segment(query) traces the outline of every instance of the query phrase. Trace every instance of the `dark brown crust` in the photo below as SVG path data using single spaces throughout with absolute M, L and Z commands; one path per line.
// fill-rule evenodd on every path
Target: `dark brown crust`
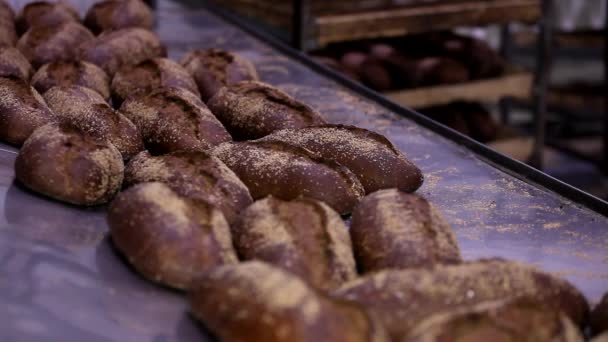
M 317 157 L 308 150 L 279 142 L 258 142 L 225 143 L 219 146 L 213 150 L 213 154 L 219 158 L 231 168 L 248 187 L 253 198 L 258 199 L 270 195 L 285 200 L 290 200 L 301 196 L 313 198 L 324 202 L 341 214 L 348 214 L 364 194 L 363 188 L 354 175 L 346 168 L 333 162 Z
M 57 26 L 34 26 L 21 36 L 17 43 L 17 47 L 30 62 L 36 70 L 43 65 L 51 62 L 62 61 L 69 61 L 78 59 L 79 51 L 80 47 L 93 40 L 94 36 L 87 28 L 76 22 L 67 22 Z
M 79 205 L 96 205 L 105 203 L 110 200 L 120 188 L 123 176 L 124 165 L 119 152 L 112 144 L 92 137 L 72 126 L 64 124 L 48 124 L 36 130 L 23 145 L 15 163 L 15 174 L 17 179 L 31 189 L 37 192 L 62 201 Z
M 230 229 L 221 212 L 205 202 L 181 197 L 164 184 L 155 182 L 138 184 L 119 194 L 110 207 L 108 214 L 108 223 L 113 243 L 122 252 L 137 271 L 150 280 L 179 289 L 189 289 L 194 280 L 210 269 L 220 265 L 238 262 L 231 243 Z
M 458 263 L 462 261 L 459 248 L 456 239 L 450 226 L 433 206 L 423 198 L 394 189 L 388 189 L 373 193 L 365 197 L 355 208 L 353 212 L 350 232 L 359 269 L 363 272 L 370 272 L 392 268 L 402 268 L 427 267 L 437 264 L 445 264 Z
M 16 77 L 24 80 L 29 81 L 33 72 L 32 67 L 27 59 L 23 56 L 19 50 L 13 47 L 0 47 L 0 77 Z
M 98 34 L 103 31 L 107 31 L 135 27 L 139 27 L 150 30 L 152 29 L 154 20 L 152 12 L 148 6 L 142 0 L 107 0 L 101 2 L 95 3 L 87 12 L 85 16 L 84 23 L 93 33 Z
M 37 128 L 46 124 L 57 120 L 56 116 L 48 107 L 40 95 L 25 81 L 19 78 L 13 77 L 0 78 L 0 139 L 5 142 L 16 145 L 21 145 L 32 133 Z
M 94 64 L 82 61 L 66 61 L 64 62 L 55 62 L 43 65 L 34 75 L 31 81 L 32 85 L 42 94 L 54 86 L 70 86 L 75 85 L 89 88 L 99 93 L 106 100 L 110 100 L 110 93 L 109 78 L 103 70 Z
M 221 210 L 229 223 L 233 223 L 237 218 L 240 212 L 250 205 L 253 201 L 247 188 L 229 168 L 218 159 L 204 152 L 189 152 L 183 151 L 157 156 L 151 156 L 147 151 L 143 151 L 130 161 L 125 170 L 125 187 L 144 182 L 161 182 L 167 184 L 173 191 L 182 196 L 201 200 L 209 203 Z
M 209 100 L 208 105 L 210 109 L 225 126 L 236 140 L 247 140 L 260 138 L 282 129 L 294 129 L 322 124 L 326 123 L 325 119 L 318 113 L 308 106 L 294 99 L 278 89 L 266 84 L 255 81 L 243 81 L 219 90 L 214 97 Z
M 200 280 L 191 295 L 190 302 L 194 316 L 203 322 L 206 327 L 222 341 L 279 342 L 331 341 L 336 342 L 384 342 L 389 341 L 381 326 L 356 304 L 331 299 L 310 287 L 300 279 L 280 269 L 258 261 L 254 261 L 233 265 L 220 267 L 204 275 Z
M 398 188 L 403 191 L 412 192 L 416 191 L 423 183 L 423 175 L 420 169 L 410 161 L 385 137 L 372 131 L 352 126 L 328 124 L 311 127 L 278 131 L 261 139 L 263 141 L 281 141 L 308 149 L 326 159 L 330 159 L 347 167 L 357 176 L 368 193 L 387 188 Z
M 590 325 L 592 329 L 592 333 L 595 335 L 599 335 L 600 333 L 608 331 L 608 292 L 603 297 L 599 304 L 595 306 L 591 314 L 590 319 Z
M 465 263 L 457 265 L 438 265 L 429 269 L 391 270 L 381 271 L 353 281 L 334 292 L 335 296 L 360 303 L 377 314 L 395 341 L 400 341 L 407 335 L 414 324 L 429 316 L 443 311 L 456 309 L 488 301 L 524 297 L 546 304 L 553 310 L 561 310 L 579 326 L 586 320 L 589 309 L 584 296 L 573 286 L 566 281 L 522 264 L 498 259 L 492 259 Z
M 111 77 L 121 68 L 128 65 L 134 65 L 148 59 L 159 57 L 166 57 L 167 53 L 166 48 L 155 33 L 141 28 L 127 28 L 118 30 L 104 32 L 96 38 L 82 46 L 80 56 L 83 60 L 88 61 L 99 66 Z
M 52 27 L 60 25 L 67 22 L 80 22 L 78 11 L 71 5 L 67 2 L 63 1 L 52 2 L 42 1 L 28 3 L 21 11 L 17 20 L 17 24 L 19 32 L 23 33 L 34 26 L 41 26 Z
M 254 65 L 249 61 L 238 55 L 238 54 L 219 49 L 211 49 L 207 50 L 198 50 L 187 53 L 182 59 L 180 63 L 193 77 L 199 89 L 203 101 L 208 102 L 222 87 L 231 85 L 241 81 L 250 80 L 258 80 L 259 78 Z
M 163 154 L 181 150 L 192 151 L 203 151 L 225 142 L 232 140 L 228 132 L 196 95 L 182 88 L 159 88 L 147 94 L 131 98 L 123 103 L 120 109 L 138 128 L 144 140 L 147 149 L 153 154 Z
M 10 5 L 3 0 L 0 0 L 0 47 L 9 46 L 14 46 L 18 40 L 18 36 L 16 31 L 15 20 L 15 14 L 13 10 Z
M 332 289 L 356 277 L 356 268 L 347 228 L 338 213 L 323 203 L 315 200 L 302 198 L 289 201 L 283 201 L 270 196 L 255 203 L 245 210 L 232 228 L 234 245 L 242 260 L 261 260 L 282 268 L 296 274 L 316 288 L 323 289 Z

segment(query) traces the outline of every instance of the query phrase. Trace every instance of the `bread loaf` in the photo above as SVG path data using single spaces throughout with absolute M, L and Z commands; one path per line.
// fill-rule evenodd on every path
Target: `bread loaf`
M 182 59 L 180 63 L 193 77 L 198 87 L 204 102 L 206 102 L 214 96 L 221 87 L 231 85 L 244 80 L 258 80 L 259 78 L 256 69 L 252 63 L 237 54 L 219 49 L 210 49 L 208 50 L 198 50 L 187 53 Z
M 191 92 L 200 97 L 196 84 L 189 73 L 183 67 L 167 58 L 154 58 L 142 62 L 136 65 L 123 67 L 116 73 L 112 81 L 112 93 L 115 106 L 119 106 L 127 97 L 134 96 L 138 94 L 147 94 L 156 89 L 162 87 L 169 87 L 182 88 Z
M 243 81 L 219 90 L 207 103 L 211 111 L 224 125 L 236 140 L 247 140 L 260 138 L 280 129 L 299 128 L 326 123 L 325 119 L 318 113 L 306 105 L 294 99 L 285 93 L 269 85 L 254 81 Z
M 298 129 L 289 129 L 278 131 L 261 139 L 263 141 L 279 141 L 308 149 L 326 159 L 334 161 L 347 167 L 355 174 L 368 193 L 387 188 L 398 188 L 404 191 L 411 192 L 416 190 L 422 185 L 423 179 L 422 172 L 410 161 L 384 136 L 368 130 L 352 126 L 338 125 L 320 125 L 322 126 L 309 127 Z
M 608 332 L 608 292 L 603 297 L 599 304 L 596 305 L 591 314 L 590 319 L 590 324 L 593 334 L 599 334 L 603 332 Z
M 10 5 L 3 0 L 0 0 L 0 47 L 7 46 L 14 46 L 18 39 L 15 23 L 15 15 Z
M 239 143 L 224 143 L 213 150 L 213 154 L 223 161 L 226 165 L 234 171 L 249 189 L 253 198 L 258 199 L 271 195 L 280 199 L 289 200 L 302 196 L 322 201 L 341 214 L 348 214 L 364 194 L 363 188 L 354 175 L 346 168 L 333 162 L 317 157 L 308 150 L 279 142 L 241 142 Z
M 450 263 L 458 263 L 462 261 L 456 239 L 451 228 L 441 215 L 431 204 L 421 197 L 394 189 L 388 189 L 373 193 L 365 197 L 355 208 L 353 212 L 350 232 L 359 269 L 365 272 L 370 272 L 390 268 L 404 268 L 427 267 L 435 264 Z
M 108 139 L 118 150 L 126 161 L 144 148 L 141 136 L 133 123 L 123 115 L 111 108 L 99 94 L 90 88 L 78 86 L 57 86 L 50 89 L 44 94 L 44 98 L 49 106 L 57 115 L 61 121 L 70 123 L 88 134 L 101 139 Z
M 79 48 L 86 43 L 93 40 L 94 37 L 90 31 L 80 24 L 75 22 L 69 22 L 56 26 L 34 26 L 21 36 L 17 43 L 17 47 L 30 62 L 36 70 L 43 65 L 51 62 L 62 61 L 78 60 Z
M 85 24 L 93 33 L 98 34 L 103 31 L 107 31 L 133 27 L 139 27 L 151 30 L 153 27 L 153 14 L 149 7 L 141 0 L 106 0 L 94 4 L 87 12 L 84 19 Z
M 0 47 L 0 77 L 14 77 L 29 81 L 33 72 L 32 67 L 27 59 L 23 56 L 19 50 L 13 47 Z
M 29 188 L 37 192 L 64 202 L 80 205 L 98 205 L 109 201 L 120 188 L 123 176 L 124 166 L 121 156 L 117 149 L 109 142 L 95 138 L 70 125 L 53 123 L 44 126 L 36 130 L 23 145 L 15 162 L 15 174 L 17 179 Z
M 429 268 L 381 271 L 352 281 L 336 291 L 334 295 L 363 304 L 377 314 L 395 341 L 403 338 L 417 322 L 432 315 L 443 311 L 466 307 L 487 301 L 528 297 L 537 302 L 546 303 L 551 310 L 561 310 L 578 325 L 582 324 L 588 313 L 588 305 L 582 294 L 566 281 L 542 272 L 523 264 L 496 259 L 464 263 L 457 265 L 439 265 Z
M 134 65 L 151 58 L 160 57 L 166 57 L 166 48 L 161 42 L 156 34 L 150 31 L 140 28 L 128 28 L 117 30 L 104 32 L 83 46 L 82 45 L 80 58 L 99 66 L 111 77 L 121 68 L 128 65 Z
M 32 78 L 31 83 L 43 95 L 46 91 L 55 86 L 81 86 L 92 89 L 101 95 L 105 100 L 109 100 L 110 94 L 109 78 L 103 70 L 94 64 L 82 61 L 67 61 L 63 62 L 55 62 L 46 64 L 39 68 Z
M 321 341 L 344 342 L 380 342 L 388 340 L 381 326 L 358 305 L 329 298 L 309 286 L 299 278 L 287 272 L 258 261 L 252 261 L 239 264 L 219 267 L 204 275 L 197 283 L 191 295 L 190 300 L 193 313 L 219 340 L 227 342 L 237 341 L 264 342 L 314 342 Z
M 21 145 L 30 135 L 35 129 L 48 123 L 56 121 L 56 116 L 49 108 L 38 92 L 22 79 L 14 77 L 0 77 L 0 139 L 5 142 L 16 145 Z
M 233 223 L 239 214 L 243 210 L 253 202 L 250 194 L 247 188 L 235 174 L 220 160 L 204 152 L 192 152 L 180 151 L 158 156 L 151 156 L 147 151 L 143 151 L 133 158 L 126 167 L 124 185 L 128 186 L 145 182 L 161 182 L 166 184 L 175 192 L 181 196 L 203 200 L 220 209 L 229 223 Z
M 48 2 L 46 1 L 35 1 L 24 6 L 17 19 L 17 24 L 20 32 L 23 33 L 34 26 L 40 26 L 53 27 L 58 26 L 67 22 L 80 22 L 78 11 L 71 5 L 65 1 Z
M 238 262 L 232 245 L 229 227 L 220 210 L 204 202 L 179 196 L 163 183 L 153 182 L 136 185 L 119 194 L 110 207 L 108 214 L 108 223 L 112 240 L 116 247 L 141 274 L 152 281 L 180 289 L 189 289 L 195 279 L 215 266 Z
M 338 213 L 323 203 L 315 200 L 301 198 L 290 201 L 283 201 L 270 196 L 256 202 L 245 210 L 233 228 L 233 239 L 236 250 L 242 260 L 259 260 L 267 262 L 296 274 L 313 286 L 320 289 L 332 289 L 356 277 L 356 268 L 350 239 L 347 228 Z
M 209 149 L 223 142 L 231 141 L 230 135 L 218 120 L 211 113 L 202 101 L 194 94 L 182 88 L 160 88 L 149 93 L 129 99 L 122 104 L 120 111 L 125 115 L 139 128 L 147 149 L 153 154 L 162 154 L 180 150 L 193 151 L 200 151 Z

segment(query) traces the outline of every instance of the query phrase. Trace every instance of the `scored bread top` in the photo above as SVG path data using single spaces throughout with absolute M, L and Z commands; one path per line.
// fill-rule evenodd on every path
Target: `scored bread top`
M 57 26 L 67 22 L 80 22 L 78 11 L 66 1 L 57 1 L 53 2 L 47 1 L 35 1 L 24 6 L 17 19 L 17 25 L 22 33 L 34 26 L 44 26 L 48 27 Z
M 32 78 L 31 83 L 39 92 L 43 94 L 52 87 L 60 85 L 63 86 L 69 86 L 76 85 L 86 87 L 94 90 L 100 94 L 106 101 L 110 98 L 109 78 L 103 70 L 94 64 L 78 60 L 80 61 L 62 61 L 49 63 L 44 65 L 38 69 Z
M 19 50 L 13 47 L 2 47 L 0 43 L 0 77 L 8 77 L 12 76 L 20 78 L 26 81 L 29 81 L 33 73 L 33 69 L 31 65 L 27 59 L 23 55 Z
M 134 27 L 139 27 L 151 30 L 153 27 L 153 15 L 151 10 L 142 0 L 105 0 L 94 4 L 86 13 L 84 21 L 86 26 L 90 28 L 93 33 L 98 34 L 103 31 L 113 30 Z

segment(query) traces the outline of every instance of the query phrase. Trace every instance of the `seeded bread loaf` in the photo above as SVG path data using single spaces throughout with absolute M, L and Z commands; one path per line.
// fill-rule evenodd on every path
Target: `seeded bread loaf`
M 147 149 L 153 154 L 163 154 L 181 150 L 192 151 L 201 151 L 209 149 L 221 143 L 232 140 L 228 132 L 196 95 L 182 88 L 159 88 L 148 94 L 144 94 L 129 99 L 122 104 L 120 111 L 136 125 L 141 133 Z
M 7 46 L 14 46 L 18 40 L 18 36 L 16 30 L 15 20 L 15 16 L 14 12 L 8 3 L 7 4 L 4 0 L 0 0 L 0 47 Z
M 219 340 L 229 342 L 235 341 L 266 342 L 314 342 L 321 341 L 344 342 L 382 342 L 388 340 L 381 326 L 359 306 L 352 303 L 331 299 L 312 288 L 299 278 L 287 272 L 259 261 L 252 261 L 239 264 L 219 267 L 204 275 L 196 284 L 190 298 L 192 312 Z
M 391 268 L 404 268 L 427 267 L 436 264 L 443 264 L 458 263 L 462 261 L 457 241 L 450 226 L 430 203 L 420 196 L 406 193 L 396 189 L 386 189 L 371 194 L 362 199 L 353 211 L 351 227 L 350 232 L 359 269 L 364 272 L 371 272 Z
M 146 182 L 162 182 L 169 186 L 173 191 L 182 196 L 202 200 L 209 203 L 222 211 L 228 222 L 233 223 L 237 218 L 240 212 L 253 202 L 250 194 L 247 188 L 237 176 L 222 162 L 217 158 L 210 155 L 205 152 L 194 152 L 180 151 L 158 156 L 151 156 L 147 151 L 143 151 L 133 158 L 126 167 L 124 185 L 128 187 L 135 184 Z
M 58 26 L 67 22 L 80 22 L 78 11 L 71 5 L 67 2 L 63 1 L 50 2 L 46 1 L 35 1 L 24 6 L 17 19 L 17 25 L 21 33 L 25 32 L 33 26 L 40 26 L 53 27 Z
M 495 259 L 470 262 L 456 265 L 437 265 L 431 268 L 380 271 L 352 281 L 334 292 L 335 296 L 360 303 L 377 314 L 395 341 L 400 340 L 407 335 L 416 323 L 436 313 L 466 307 L 487 301 L 528 297 L 535 301 L 547 304 L 550 309 L 562 311 L 579 326 L 584 322 L 588 314 L 588 305 L 582 294 L 573 286 L 564 280 L 542 272 L 524 264 Z
M 245 210 L 232 228 L 234 245 L 241 260 L 261 260 L 296 274 L 313 286 L 320 289 L 333 289 L 345 282 L 354 279 L 357 273 L 350 239 L 347 228 L 339 214 L 325 204 L 316 200 L 301 198 L 290 201 L 284 201 L 270 196 L 256 202 Z
M 58 200 L 78 205 L 96 205 L 108 202 L 120 188 L 123 176 L 124 166 L 120 153 L 111 143 L 90 136 L 73 126 L 65 124 L 48 124 L 36 130 L 23 145 L 15 162 L 15 175 L 18 180 L 32 190 Z
M 149 7 L 141 0 L 106 0 L 94 4 L 87 12 L 84 19 L 85 24 L 93 33 L 98 34 L 103 31 L 107 31 L 133 27 L 139 27 L 150 30 L 153 28 L 153 14 Z
M 608 293 L 603 296 L 603 297 L 599 304 L 596 305 L 591 314 L 590 319 L 590 324 L 593 334 L 599 334 L 603 332 L 608 332 Z
M 253 64 L 239 55 L 234 53 L 218 49 L 211 49 L 207 50 L 198 50 L 187 53 L 182 59 L 180 63 L 193 77 L 201 94 L 202 99 L 205 103 L 218 92 L 221 87 L 232 85 L 243 80 L 258 80 L 259 78 L 256 70 Z
M 142 62 L 136 65 L 123 67 L 115 74 L 111 84 L 113 101 L 115 106 L 119 106 L 127 97 L 134 96 L 141 94 L 147 94 L 158 88 L 165 87 L 169 87 L 182 88 L 191 92 L 198 97 L 201 97 L 197 87 L 191 76 L 183 67 L 167 58 L 154 58 Z
M 31 83 L 43 95 L 46 91 L 55 86 L 81 86 L 92 89 L 101 95 L 105 100 L 109 100 L 110 94 L 109 78 L 103 70 L 94 64 L 82 61 L 65 61 L 46 64 L 39 68 L 32 78 Z
M 381 135 L 365 129 L 352 126 L 330 125 L 281 130 L 260 139 L 264 141 L 279 141 L 308 149 L 326 159 L 334 161 L 347 167 L 356 175 L 368 193 L 387 188 L 398 188 L 404 191 L 412 192 L 418 189 L 423 183 L 423 175 L 419 168 L 405 157 L 388 139 Z
M 215 148 L 212 152 L 237 174 L 249 189 L 253 198 L 258 199 L 271 195 L 280 199 L 289 200 L 304 196 L 324 202 L 341 214 L 348 214 L 364 194 L 363 188 L 354 175 L 346 168 L 333 162 L 317 157 L 308 150 L 279 142 L 241 142 L 239 143 L 225 143 Z
M 13 47 L 0 47 L 0 77 L 16 77 L 24 80 L 29 81 L 33 72 L 32 66 L 27 59 L 23 56 L 19 50 Z
M 247 140 L 260 138 L 278 130 L 290 128 L 299 128 L 322 124 L 326 123 L 325 119 L 318 113 L 306 105 L 292 98 L 285 93 L 269 85 L 254 81 L 243 81 L 230 86 L 221 88 L 207 103 L 211 111 L 224 125 L 231 134 L 235 140 Z
M 5 142 L 16 145 L 21 145 L 32 133 L 37 128 L 46 124 L 57 120 L 56 116 L 48 107 L 44 100 L 35 89 L 22 79 L 14 77 L 0 77 L 0 139 Z
M 109 106 L 99 94 L 90 88 L 78 86 L 55 86 L 44 93 L 44 98 L 49 106 L 57 115 L 61 121 L 70 123 L 88 134 L 101 139 L 108 139 L 120 152 L 126 161 L 144 148 L 141 136 L 135 125 L 126 117 Z
M 137 271 L 150 280 L 179 289 L 189 289 L 195 279 L 216 266 L 238 262 L 232 245 L 229 227 L 221 211 L 202 201 L 180 197 L 163 183 L 153 182 L 136 185 L 119 194 L 110 207 L 108 214 L 108 222 L 113 243 L 134 267 Z

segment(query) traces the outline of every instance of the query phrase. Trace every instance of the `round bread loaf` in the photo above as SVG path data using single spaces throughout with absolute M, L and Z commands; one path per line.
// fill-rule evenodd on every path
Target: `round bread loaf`
M 97 139 L 68 124 L 60 124 L 52 123 L 39 128 L 27 139 L 20 151 L 15 163 L 15 175 L 18 180 L 34 191 L 59 200 L 78 205 L 96 205 L 108 202 L 120 188 L 123 177 L 124 166 L 120 153 L 112 144 L 104 140 Z
M 18 36 L 16 31 L 15 20 L 15 15 L 10 5 L 3 0 L 0 0 L 0 47 L 7 46 L 14 46 L 18 40 Z
M 108 222 L 113 243 L 122 252 L 137 271 L 150 280 L 179 289 L 189 289 L 194 280 L 209 270 L 220 265 L 234 263 L 238 261 L 231 242 L 230 228 L 220 210 L 202 201 L 180 197 L 163 183 L 153 182 L 136 185 L 119 194 L 110 207 L 108 214 Z
M 235 265 L 221 266 L 204 275 L 193 289 L 190 299 L 193 314 L 221 341 L 282 342 L 312 342 L 321 341 L 344 342 L 388 342 L 386 334 L 380 325 L 358 305 L 329 298 L 313 289 L 296 276 L 280 269 L 258 261 L 251 261 Z
M 78 60 L 79 49 L 81 45 L 93 40 L 94 36 L 89 30 L 80 24 L 75 22 L 67 22 L 57 26 L 34 26 L 21 36 L 17 43 L 17 47 L 30 62 L 36 70 L 43 65 L 51 62 L 62 61 Z
M 218 92 L 221 87 L 231 85 L 244 80 L 258 80 L 259 78 L 253 63 L 234 53 L 218 49 L 210 49 L 208 50 L 202 50 L 192 51 L 186 54 L 182 59 L 180 63 L 193 77 L 198 87 L 203 101 L 206 102 Z
M 166 48 L 155 33 L 141 28 L 128 28 L 117 30 L 104 32 L 86 44 L 82 46 L 80 57 L 84 60 L 100 66 L 111 78 L 121 68 L 128 65 L 135 65 L 145 60 L 157 57 L 166 57 L 167 53 Z
M 326 159 L 334 161 L 347 167 L 357 176 L 367 193 L 388 188 L 398 188 L 404 191 L 411 192 L 415 191 L 423 184 L 423 175 L 419 168 L 405 157 L 388 139 L 381 135 L 371 131 L 353 126 L 337 125 L 322 125 L 320 126 L 297 129 L 289 129 L 278 131 L 261 139 L 263 141 L 280 141 L 308 149 Z
M 93 33 L 98 34 L 103 31 L 107 31 L 135 27 L 139 27 L 151 30 L 153 27 L 153 14 L 149 7 L 141 0 L 106 0 L 94 4 L 87 12 L 84 19 L 85 24 Z
M 122 67 L 114 76 L 111 86 L 114 105 L 119 106 L 128 97 L 140 94 L 147 94 L 160 87 L 169 87 L 182 88 L 191 92 L 200 98 L 200 94 L 196 85 L 190 74 L 180 65 L 170 59 L 164 58 L 154 58 L 142 62 L 136 65 Z
M 45 102 L 35 89 L 22 79 L 14 77 L 0 77 L 0 140 L 11 144 L 20 145 L 30 136 L 35 129 L 46 124 L 57 120 L 56 115 L 50 110 Z
M 233 223 L 241 212 L 253 202 L 248 189 L 236 175 L 222 162 L 217 158 L 210 155 L 205 152 L 193 152 L 181 151 L 159 156 L 152 156 L 146 151 L 142 151 L 130 161 L 126 168 L 124 185 L 128 186 L 145 182 L 161 182 L 166 184 L 174 191 L 182 196 L 202 200 L 221 210 L 228 222 Z
M 422 342 L 456 341 L 463 342 L 494 341 L 515 342 L 528 341 L 581 342 L 585 341 L 579 330 L 567 316 L 560 312 L 548 309 L 540 303 L 530 300 L 523 300 L 486 302 L 465 308 L 436 314 L 419 323 L 403 341 Z
M 258 199 L 271 195 L 280 199 L 289 200 L 304 196 L 324 202 L 341 214 L 348 214 L 364 194 L 364 189 L 352 172 L 340 165 L 315 156 L 311 151 L 279 142 L 242 142 L 238 143 L 224 143 L 213 150 L 213 154 L 223 161 L 228 167 L 232 169 L 247 186 L 253 198 Z
M 294 99 L 285 93 L 269 85 L 254 81 L 243 81 L 219 90 L 207 104 L 212 113 L 220 120 L 236 140 L 247 140 L 260 138 L 280 129 L 299 128 L 326 123 L 325 119 L 318 113 L 306 105 Z
M 373 193 L 365 197 L 353 210 L 351 228 L 350 232 L 359 269 L 364 272 L 369 272 L 392 268 L 406 268 L 427 267 L 436 264 L 458 263 L 462 261 L 457 241 L 450 226 L 436 209 L 422 197 L 400 191 L 396 189 L 388 189 Z
M 50 2 L 44 1 L 35 1 L 24 6 L 17 19 L 17 26 L 22 34 L 32 27 L 37 26 L 55 27 L 68 22 L 80 22 L 78 11 L 71 5 L 67 2 L 63 1 Z
M 32 66 L 27 59 L 23 56 L 19 50 L 13 47 L 0 47 L 0 77 L 14 77 L 29 81 L 33 72 Z
M 588 305 L 583 295 L 573 286 L 566 281 L 535 269 L 524 264 L 495 259 L 464 263 L 456 265 L 437 265 L 431 268 L 380 271 L 350 282 L 334 293 L 338 297 L 360 303 L 378 315 L 394 341 L 401 341 L 416 323 L 434 314 L 449 310 L 466 307 L 487 301 L 528 297 L 535 301 L 546 304 L 550 309 L 557 311 L 561 310 L 579 326 L 588 315 Z
M 270 196 L 254 203 L 245 210 L 237 222 L 232 228 L 234 245 L 242 260 L 261 260 L 282 268 L 296 274 L 313 286 L 320 289 L 332 289 L 356 277 L 357 272 L 350 239 L 347 228 L 338 213 L 325 204 L 316 200 L 301 198 L 290 201 L 283 201 Z
M 120 152 L 125 160 L 129 159 L 140 151 L 144 149 L 143 143 L 137 127 L 126 117 L 109 106 L 99 94 L 90 88 L 78 86 L 57 86 L 50 89 L 44 94 L 44 98 L 49 106 L 57 115 L 61 121 L 70 123 L 89 134 L 100 139 L 108 139 Z
M 603 297 L 601 301 L 596 305 L 591 314 L 590 320 L 590 324 L 593 334 L 596 335 L 606 331 L 608 331 L 608 292 Z
M 89 88 L 97 92 L 106 100 L 110 100 L 110 91 L 109 78 L 103 70 L 94 64 L 82 61 L 65 61 L 46 64 L 39 68 L 32 78 L 31 83 L 43 95 L 46 91 L 55 86 L 81 86 Z
M 147 149 L 154 154 L 162 154 L 180 150 L 199 151 L 209 149 L 223 142 L 232 141 L 230 135 L 199 98 L 189 91 L 182 88 L 160 88 L 149 93 L 129 99 L 122 104 L 120 111 L 125 115 L 137 126 L 141 133 Z

